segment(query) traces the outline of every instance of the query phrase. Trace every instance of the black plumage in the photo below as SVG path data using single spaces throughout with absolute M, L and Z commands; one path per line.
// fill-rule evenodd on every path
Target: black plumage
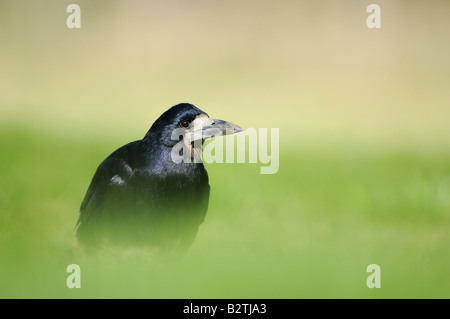
M 184 251 L 192 244 L 200 225 L 204 220 L 208 205 L 210 189 L 207 172 L 202 162 L 198 160 L 203 141 L 209 137 L 240 132 L 241 128 L 229 122 L 209 118 L 207 114 L 191 104 L 183 103 L 174 106 L 161 115 L 153 124 L 143 139 L 129 143 L 116 150 L 101 163 L 96 171 L 81 205 L 80 214 L 77 224 L 77 237 L 81 245 L 91 248 L 109 244 L 130 245 L 139 245 L 156 247 L 162 251 Z M 186 160 L 181 162 L 174 160 L 173 156 L 176 146 L 185 145 L 181 153 L 178 149 L 175 154 L 182 154 Z M 200 133 L 201 138 L 198 142 L 193 136 Z

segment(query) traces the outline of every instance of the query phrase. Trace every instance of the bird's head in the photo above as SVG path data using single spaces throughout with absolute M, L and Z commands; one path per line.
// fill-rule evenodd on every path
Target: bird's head
M 172 107 L 165 112 L 155 121 L 147 134 L 144 138 L 144 140 L 148 139 L 157 140 L 165 146 L 171 148 L 176 147 L 182 141 L 184 146 L 193 153 L 201 151 L 202 143 L 207 139 L 217 136 L 233 134 L 243 131 L 241 127 L 228 121 L 210 118 L 207 113 L 203 111 L 191 104 L 185 103 L 181 103 Z

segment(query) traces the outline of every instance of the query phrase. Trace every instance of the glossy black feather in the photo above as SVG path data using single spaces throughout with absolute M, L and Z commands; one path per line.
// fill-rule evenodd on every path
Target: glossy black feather
M 184 250 L 192 244 L 199 226 L 203 222 L 207 210 L 210 190 L 207 173 L 202 163 L 175 163 L 171 160 L 170 153 L 176 141 L 171 140 L 170 134 L 182 118 L 192 119 L 203 112 L 191 104 L 179 104 L 170 109 L 158 118 L 142 140 L 132 142 L 119 148 L 104 160 L 97 169 L 81 205 L 80 214 L 77 224 L 77 236 L 81 244 L 90 247 L 111 243 L 156 246 L 163 250 Z

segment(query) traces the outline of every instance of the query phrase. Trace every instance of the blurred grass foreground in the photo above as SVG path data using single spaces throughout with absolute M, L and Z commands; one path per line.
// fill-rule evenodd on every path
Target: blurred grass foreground
M 450 114 L 449 105 L 450 47 L 449 2 L 380 1 L 382 29 L 367 29 L 367 3 L 363 1 L 222 1 L 132 1 L 77 1 L 81 9 L 82 29 L 67 29 L 66 24 L 68 1 L 1 1 L 0 11 L 0 297 L 5 298 L 335 298 L 450 298 Z M 119 146 L 142 137 L 156 118 L 170 106 L 180 102 L 192 102 L 213 117 L 228 119 L 246 128 L 280 128 L 279 172 L 271 175 L 260 175 L 260 164 L 206 164 L 212 189 L 208 214 L 190 251 L 180 260 L 147 262 L 133 255 L 100 256 L 96 259 L 76 258 L 69 253 L 75 245 L 75 225 L 80 204 L 97 165 Z M 81 266 L 81 289 L 66 287 L 67 265 L 74 262 Z M 367 288 L 367 268 L 372 263 L 381 268 L 381 288 Z

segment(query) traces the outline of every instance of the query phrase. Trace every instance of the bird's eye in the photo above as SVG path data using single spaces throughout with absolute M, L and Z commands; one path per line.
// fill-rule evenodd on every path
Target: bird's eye
M 181 120 L 179 124 L 180 124 L 181 127 L 187 128 L 189 126 L 189 122 L 186 120 Z

